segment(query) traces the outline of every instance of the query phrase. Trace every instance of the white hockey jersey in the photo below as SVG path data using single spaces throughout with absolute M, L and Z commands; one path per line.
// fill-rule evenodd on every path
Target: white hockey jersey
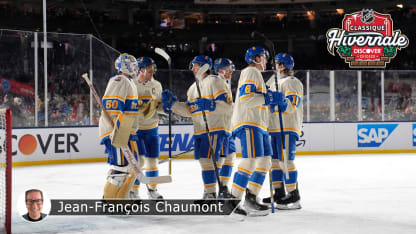
M 137 90 L 132 80 L 127 77 L 123 75 L 118 75 L 111 77 L 107 85 L 102 101 L 104 107 L 110 116 L 114 120 L 120 114 L 138 116 L 138 101 Z M 102 113 L 99 122 L 99 134 L 101 142 L 110 135 L 113 129 L 112 125 L 104 118 Z M 138 126 L 138 121 L 135 121 L 131 130 L 130 134 L 135 134 Z
M 283 132 L 290 132 L 295 133 L 298 137 L 301 135 L 301 131 L 303 120 L 303 85 L 300 80 L 293 76 L 285 76 L 278 79 L 279 91 L 285 94 L 286 99 L 288 106 L 284 113 L 282 113 L 283 127 Z M 273 113 L 270 113 L 271 117 L 270 116 L 269 131 L 271 133 L 280 133 L 280 125 L 278 108 L 276 107 Z M 267 84 L 271 90 L 276 91 L 276 88 L 274 76 L 272 76 L 267 82 Z
M 152 79 L 143 83 L 139 82 L 136 78 L 134 81 L 137 90 L 139 103 L 141 101 L 145 103 L 149 102 L 151 100 L 156 100 L 157 102 L 161 102 L 161 97 L 162 87 L 161 83 L 153 78 Z M 146 119 L 145 120 L 143 115 L 139 115 L 139 124 L 138 129 L 141 130 L 145 130 L 152 129 L 158 127 L 159 123 L 159 118 L 157 110 L 150 118 Z
M 209 75 L 199 82 L 202 98 L 215 100 L 216 106 L 215 110 L 211 112 L 209 111 L 205 111 L 206 116 L 210 133 L 217 133 L 221 132 L 231 136 L 230 122 L 230 118 L 232 111 L 232 96 L 226 83 L 220 78 L 214 75 Z M 187 91 L 187 102 L 176 102 L 172 107 L 172 111 L 180 115 L 187 117 L 192 117 L 194 125 L 194 135 L 200 135 L 206 133 L 206 128 L 201 109 L 194 103 L 199 97 L 196 82 L 194 82 Z
M 232 120 L 233 132 L 237 131 L 242 128 L 256 128 L 261 130 L 267 132 L 269 117 L 269 111 L 268 106 L 265 105 L 265 99 L 264 97 L 267 91 L 266 86 L 264 82 L 260 71 L 259 71 L 254 67 L 247 67 L 241 71 L 238 86 L 234 108 L 232 116 Z

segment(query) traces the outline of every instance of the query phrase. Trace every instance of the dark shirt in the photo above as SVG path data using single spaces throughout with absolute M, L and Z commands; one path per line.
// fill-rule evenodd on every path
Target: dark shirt
M 32 222 L 36 222 L 41 220 L 45 218 L 47 215 L 43 213 L 41 213 L 41 217 L 37 219 L 34 219 L 30 218 L 28 213 L 24 215 L 23 214 L 23 218 L 27 220 Z

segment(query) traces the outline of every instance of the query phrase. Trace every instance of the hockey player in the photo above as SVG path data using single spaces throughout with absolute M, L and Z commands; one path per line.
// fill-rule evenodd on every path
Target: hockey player
M 197 82 L 194 82 L 187 91 L 187 102 L 180 102 L 176 101 L 176 97 L 168 90 L 162 91 L 162 101 L 166 109 L 170 109 L 175 113 L 185 117 L 192 117 L 194 125 L 194 159 L 199 160 L 202 170 L 202 177 L 204 184 L 204 190 L 203 199 L 212 199 L 216 198 L 216 184 L 217 182 L 214 165 L 211 157 L 214 157 L 218 161 L 224 140 L 231 136 L 231 131 L 229 121 L 224 114 L 232 112 L 232 100 L 225 82 L 215 75 L 209 75 L 209 70 L 200 77 L 196 77 L 200 69 L 204 64 L 208 64 L 210 69 L 212 69 L 212 59 L 204 55 L 198 55 L 190 62 L 190 68 L 197 79 L 199 79 L 199 83 L 201 94 L 201 99 L 197 89 Z M 205 111 L 209 129 L 209 133 L 207 132 L 205 123 L 202 112 Z
M 267 61 L 267 52 L 261 47 L 253 46 L 246 51 L 245 60 L 249 65 L 241 71 L 232 118 L 233 134 L 240 139 L 243 158 L 240 163 L 237 171 L 234 175 L 231 193 L 232 197 L 241 198 L 246 194 L 244 204 L 249 214 L 256 215 L 267 215 L 269 212 L 268 206 L 262 204 L 257 201 L 257 196 L 260 191 L 266 175 L 271 165 L 271 150 L 270 141 L 267 130 L 268 126 L 269 112 L 268 106 L 271 104 L 278 105 L 283 99 L 283 95 L 278 92 L 267 91 L 261 72 L 265 70 Z
M 104 198 L 127 198 L 130 189 L 134 182 L 134 173 L 131 173 L 126 159 L 121 149 L 112 145 L 120 136 L 128 139 L 128 146 L 136 158 L 138 154 L 136 142 L 130 139 L 136 131 L 137 127 L 138 106 L 137 91 L 135 86 L 133 80 L 137 73 L 137 61 L 132 55 L 126 54 L 121 54 L 115 62 L 115 67 L 118 72 L 118 74 L 110 78 L 105 91 L 102 101 L 104 107 L 114 123 L 114 127 L 101 115 L 99 123 L 100 144 L 105 145 L 105 151 L 108 156 L 108 162 L 110 166 L 107 177 L 107 181 L 104 188 Z
M 219 189 L 219 197 L 226 198 L 230 198 L 231 195 L 228 186 L 236 156 L 236 151 L 234 139 L 231 135 L 224 142 L 223 148 L 221 152 L 220 158 L 218 162 L 218 168 L 221 168 L 219 175 L 221 185 Z M 231 85 L 226 83 L 228 82 L 232 79 L 232 74 L 235 70 L 235 67 L 231 60 L 226 58 L 217 58 L 214 63 L 214 70 L 217 75 L 222 79 L 223 79 L 226 84 L 228 94 L 230 95 L 228 97 L 232 103 L 233 97 L 232 99 Z M 225 119 L 229 119 L 229 125 L 231 130 L 231 120 L 232 112 L 223 113 Z
M 278 80 L 279 91 L 285 94 L 285 102 L 279 106 L 282 113 L 283 129 L 286 150 L 282 153 L 282 144 L 280 123 L 278 110 L 275 106 L 271 106 L 271 116 L 269 130 L 271 136 L 271 140 L 273 152 L 272 161 L 272 181 L 274 192 L 274 200 L 277 204 L 278 209 L 301 209 L 297 178 L 298 173 L 294 162 L 296 151 L 296 142 L 299 138 L 301 131 L 303 116 L 303 106 L 302 102 L 303 92 L 303 84 L 295 77 L 293 72 L 294 62 L 293 58 L 287 53 L 280 53 L 275 56 L 277 74 L 281 77 Z M 272 77 L 268 80 L 267 84 L 272 90 L 276 90 L 275 79 L 276 78 Z M 262 202 L 267 203 L 271 202 L 270 198 L 265 198 Z M 286 176 L 284 169 L 287 168 L 289 177 Z M 288 193 L 285 195 L 285 186 Z M 284 167 L 285 161 L 288 166 Z
M 140 124 L 136 133 L 137 137 L 136 140 L 140 158 L 144 163 L 145 176 L 149 177 L 154 177 L 159 175 L 158 166 L 158 161 L 160 154 L 160 140 L 158 130 L 159 119 L 156 107 L 157 107 L 161 100 L 162 87 L 159 81 L 155 80 L 153 77 L 157 69 L 156 65 L 153 59 L 148 57 L 141 57 L 137 59 L 139 72 L 136 79 L 133 80 L 137 90 L 139 104 L 146 103 L 154 110 L 147 114 L 150 116 L 139 115 L 139 122 Z M 147 184 L 149 199 L 163 199 L 163 196 L 158 193 L 156 184 Z M 139 198 L 139 191 L 140 183 L 137 179 L 133 186 L 132 193 L 130 197 L 135 198 Z

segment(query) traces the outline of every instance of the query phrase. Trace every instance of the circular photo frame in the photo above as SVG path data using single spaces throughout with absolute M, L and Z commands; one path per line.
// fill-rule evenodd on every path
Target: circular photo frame
M 27 222 L 31 223 L 42 222 L 47 218 L 51 209 L 51 202 L 48 196 L 43 189 L 32 188 L 28 188 L 19 196 L 17 208 L 21 218 Z

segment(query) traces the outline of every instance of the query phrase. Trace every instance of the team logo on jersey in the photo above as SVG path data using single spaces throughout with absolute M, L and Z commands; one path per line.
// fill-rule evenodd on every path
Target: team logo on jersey
M 411 125 L 413 126 L 412 130 L 412 134 L 413 138 L 412 136 L 413 143 L 413 146 L 416 146 L 416 124 Z
M 378 147 L 385 142 L 385 141 L 391 134 L 396 128 L 399 124 L 357 124 L 358 147 Z
M 395 57 L 399 49 L 406 48 L 409 44 L 409 40 L 407 36 L 402 34 L 400 30 L 393 30 L 393 23 L 390 14 L 381 14 L 370 9 L 364 9 L 361 11 L 345 15 L 342 24 L 343 28 L 332 28 L 328 30 L 326 34 L 327 38 L 327 48 L 330 54 L 335 56 L 335 48 L 340 57 L 348 63 L 350 68 L 385 68 L 387 63 L 390 63 L 391 59 Z

